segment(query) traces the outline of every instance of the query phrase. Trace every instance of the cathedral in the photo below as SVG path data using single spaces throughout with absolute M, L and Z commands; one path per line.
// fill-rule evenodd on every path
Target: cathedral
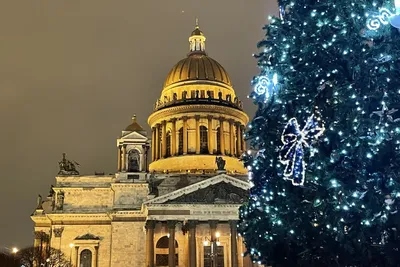
M 111 175 L 100 173 L 92 175 L 80 175 L 74 162 L 67 159 L 65 153 L 59 164 L 60 170 L 47 198 L 43 200 L 39 197 L 36 209 L 31 217 L 34 223 L 35 238 L 34 245 L 44 251 L 50 247 L 61 251 L 74 267 L 154 267 L 158 266 L 179 267 L 249 267 L 254 265 L 248 257 L 242 257 L 245 250 L 242 238 L 237 231 L 238 209 L 248 196 L 249 184 L 247 180 L 247 172 L 239 158 L 245 149 L 244 129 L 249 119 L 242 107 L 242 103 L 235 94 L 229 75 L 221 65 L 206 53 L 206 37 L 197 25 L 189 38 L 189 52 L 186 57 L 175 64 L 165 79 L 161 95 L 155 102 L 153 113 L 147 118 L 152 133 L 147 133 L 137 121 L 135 116 L 116 141 L 117 172 Z

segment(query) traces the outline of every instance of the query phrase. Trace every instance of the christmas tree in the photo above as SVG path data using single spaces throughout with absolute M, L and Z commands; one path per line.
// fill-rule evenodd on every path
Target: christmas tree
M 280 17 L 272 17 L 265 28 L 266 36 L 258 45 L 261 52 L 256 56 L 261 73 L 253 79 L 254 92 L 250 95 L 258 106 L 257 113 L 249 125 L 246 137 L 252 146 L 244 157 L 252 187 L 248 202 L 241 207 L 239 229 L 253 260 L 274 267 L 293 266 L 400 266 L 400 220 L 398 212 L 400 199 L 400 0 L 319 0 L 280 0 Z

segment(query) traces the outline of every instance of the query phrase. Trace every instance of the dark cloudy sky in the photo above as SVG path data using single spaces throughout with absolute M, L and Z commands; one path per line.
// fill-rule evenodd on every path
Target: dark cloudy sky
M 146 121 L 155 100 L 161 92 L 163 81 L 170 68 L 188 53 L 188 37 L 194 27 L 195 17 L 199 17 L 200 25 L 207 38 L 207 52 L 224 66 L 230 75 L 237 93 L 243 100 L 251 90 L 249 85 L 251 78 L 258 73 L 256 62 L 251 55 L 256 51 L 256 44 L 264 35 L 262 29 L 268 15 L 276 12 L 275 0 L 67 0 L 0 0 L 0 201 L 2 208 L 0 223 L 0 247 L 23 246 L 32 244 L 32 224 L 29 216 L 35 207 L 37 193 L 46 195 L 58 170 L 57 163 L 63 151 L 82 165 L 81 172 L 88 175 L 97 172 L 114 172 L 116 168 L 116 138 L 128 123 L 135 112 L 141 125 L 148 127 Z M 245 108 L 251 117 L 255 109 L 250 101 L 245 101 Z

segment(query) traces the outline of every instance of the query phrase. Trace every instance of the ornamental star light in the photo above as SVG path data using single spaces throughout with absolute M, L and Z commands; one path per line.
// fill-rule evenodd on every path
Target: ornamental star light
M 370 117 L 373 117 L 371 116 L 376 115 L 380 117 L 379 124 L 381 124 L 385 121 L 392 122 L 396 122 L 400 121 L 400 119 L 399 118 L 395 119 L 394 120 L 392 114 L 396 113 L 398 110 L 399 109 L 390 109 L 390 111 L 384 101 L 382 104 L 382 109 L 379 111 L 375 111 L 371 113 Z

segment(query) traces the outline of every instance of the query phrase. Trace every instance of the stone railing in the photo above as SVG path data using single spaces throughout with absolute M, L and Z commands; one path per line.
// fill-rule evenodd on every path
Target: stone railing
M 225 106 L 241 110 L 243 110 L 242 102 L 236 97 L 232 102 L 232 100 L 230 96 L 229 95 L 226 99 L 220 98 L 210 98 L 212 97 L 202 98 L 198 97 L 192 98 L 174 99 L 170 100 L 171 99 L 166 99 L 163 101 L 159 100 L 155 103 L 154 108 L 154 110 L 159 110 L 173 106 L 185 105 L 190 104 L 209 104 L 216 105 Z

